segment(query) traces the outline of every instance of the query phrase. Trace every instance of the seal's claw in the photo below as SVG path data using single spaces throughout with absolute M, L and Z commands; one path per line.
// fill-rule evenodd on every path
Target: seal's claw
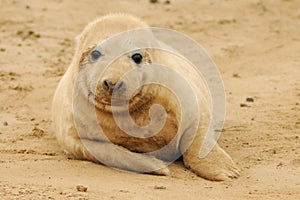
M 150 174 L 159 175 L 164 176 L 168 176 L 170 173 L 170 169 L 169 171 L 168 167 L 164 167 L 166 168 L 163 168 L 150 172 Z

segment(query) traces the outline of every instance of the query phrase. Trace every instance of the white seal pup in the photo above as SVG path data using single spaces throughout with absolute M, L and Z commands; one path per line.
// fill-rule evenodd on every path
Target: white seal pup
M 106 40 L 124 31 L 149 27 L 146 23 L 135 17 L 127 14 L 112 14 L 97 19 L 86 26 L 82 33 L 78 36 L 76 50 L 71 64 L 59 83 L 53 100 L 52 113 L 56 137 L 66 153 L 77 159 L 84 159 L 102 163 L 115 168 L 138 172 L 149 172 L 161 175 L 166 175 L 170 172 L 165 162 L 170 162 L 175 155 L 183 154 L 183 161 L 185 166 L 198 175 L 209 180 L 224 180 L 239 177 L 239 170 L 227 153 L 217 144 L 205 158 L 199 158 L 199 152 L 203 143 L 209 121 L 209 112 L 211 104 L 205 86 L 186 60 L 162 50 L 144 49 L 137 49 L 130 51 L 113 61 L 101 74 L 97 73 L 100 67 L 99 63 L 103 62 L 112 54 L 112 50 L 131 43 L 116 40 L 113 48 L 98 47 Z M 192 111 L 188 113 L 188 120 L 181 120 L 182 116 L 180 105 L 176 95 L 170 89 L 158 84 L 147 84 L 139 88 L 130 96 L 122 99 L 128 89 L 143 83 L 145 77 L 159 76 L 159 69 L 154 67 L 150 70 L 145 70 L 139 75 L 122 78 L 124 74 L 137 67 L 152 63 L 157 63 L 172 67 L 172 69 L 185 78 L 195 93 L 201 114 Z M 125 130 L 128 121 L 120 125 L 115 121 L 113 113 L 122 118 L 122 114 L 127 111 L 132 119 L 137 126 L 146 126 L 150 124 L 150 128 L 160 127 L 160 121 L 164 122 L 162 127 L 157 134 L 148 137 L 146 133 L 140 137 L 129 136 Z M 171 73 L 165 80 L 167 84 L 173 84 L 175 88 L 184 90 Z M 159 105 L 164 108 L 166 115 L 161 115 L 160 111 L 150 108 L 154 105 Z M 171 143 L 170 147 L 160 154 L 147 154 L 161 149 Z M 195 135 L 186 133 L 196 127 Z M 152 115 L 157 117 L 155 123 L 151 125 Z M 188 105 L 190 100 L 184 99 L 181 103 Z M 98 134 L 99 126 L 105 135 Z M 200 117 L 201 124 L 195 124 Z M 74 95 L 74 88 L 78 92 Z M 123 105 L 129 103 L 128 107 Z M 90 113 L 94 111 L 94 115 Z

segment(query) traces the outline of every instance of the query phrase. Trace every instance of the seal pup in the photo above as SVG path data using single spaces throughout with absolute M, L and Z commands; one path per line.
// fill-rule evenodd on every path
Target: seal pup
M 65 152 L 76 159 L 83 159 L 105 164 L 111 167 L 135 172 L 148 171 L 153 174 L 166 175 L 170 172 L 165 162 L 169 162 L 169 157 L 183 153 L 184 165 L 198 175 L 206 179 L 219 181 L 239 177 L 239 170 L 227 153 L 217 144 L 205 158 L 199 158 L 199 154 L 209 122 L 209 114 L 211 103 L 204 85 L 192 70 L 189 63 L 183 59 L 162 50 L 147 49 L 133 50 L 113 61 L 100 77 L 96 72 L 98 63 L 110 54 L 110 49 L 102 50 L 97 47 L 106 40 L 124 31 L 149 27 L 146 23 L 133 16 L 125 14 L 111 14 L 97 19 L 86 26 L 82 33 L 77 38 L 77 47 L 71 64 L 59 83 L 53 99 L 52 113 L 56 137 Z M 176 135 L 181 126 L 180 121 L 181 117 L 180 106 L 175 94 L 163 86 L 155 84 L 148 84 L 138 89 L 130 98 L 128 109 L 131 117 L 138 126 L 145 126 L 151 122 L 151 106 L 159 104 L 164 108 L 167 114 L 163 128 L 154 136 L 142 138 L 129 135 L 119 127 L 114 119 L 113 110 L 121 115 L 124 111 L 122 98 L 117 99 L 116 104 L 113 93 L 117 91 L 122 96 L 129 87 L 143 80 L 143 76 L 138 76 L 134 79 L 121 80 L 122 76 L 133 68 L 148 63 L 158 63 L 168 66 L 186 78 L 196 94 L 201 112 L 200 117 L 190 111 L 190 121 L 185 121 L 183 125 L 185 129 Z M 96 133 L 97 127 L 86 110 L 95 109 L 97 123 L 105 133 L 105 137 Z M 175 136 L 175 142 L 163 153 L 156 155 L 146 154 L 160 149 L 169 144 Z M 173 83 L 180 88 L 175 79 L 171 75 L 166 82 Z M 197 127 L 196 135 L 187 134 L 188 130 Z M 200 125 L 195 123 L 197 117 L 202 121 Z M 74 87 L 78 91 L 78 95 L 73 95 Z M 119 41 L 114 45 L 118 46 L 125 45 Z M 156 75 L 157 71 L 153 70 L 149 76 Z M 79 127 L 85 131 L 78 131 Z

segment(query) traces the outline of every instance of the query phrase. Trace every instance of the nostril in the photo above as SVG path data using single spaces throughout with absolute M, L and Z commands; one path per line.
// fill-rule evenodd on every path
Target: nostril
M 104 79 L 102 82 L 102 86 L 104 90 L 109 91 L 111 94 L 113 91 L 114 90 L 119 91 L 125 87 L 125 82 L 123 81 L 119 81 L 115 84 L 109 79 Z
M 111 85 L 111 81 L 110 81 L 106 79 L 102 82 L 103 89 L 104 88 L 106 90 L 110 89 Z
M 125 83 L 123 81 L 119 81 L 115 86 L 115 88 L 117 91 L 122 89 L 123 87 L 124 89 Z

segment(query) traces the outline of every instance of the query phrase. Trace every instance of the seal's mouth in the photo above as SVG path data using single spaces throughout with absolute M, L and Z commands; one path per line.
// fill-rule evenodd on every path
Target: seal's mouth
M 136 110 L 140 110 L 140 108 L 144 106 L 150 102 L 152 100 L 148 96 L 143 94 L 144 93 L 142 89 L 138 91 L 129 98 L 123 97 L 113 97 L 112 95 L 106 96 L 101 95 L 101 92 L 99 95 L 96 91 L 96 96 L 93 92 L 89 92 L 88 97 L 89 102 L 93 104 L 98 110 L 104 111 L 112 113 L 113 112 L 117 112 L 119 113 L 127 111 L 132 112 Z

